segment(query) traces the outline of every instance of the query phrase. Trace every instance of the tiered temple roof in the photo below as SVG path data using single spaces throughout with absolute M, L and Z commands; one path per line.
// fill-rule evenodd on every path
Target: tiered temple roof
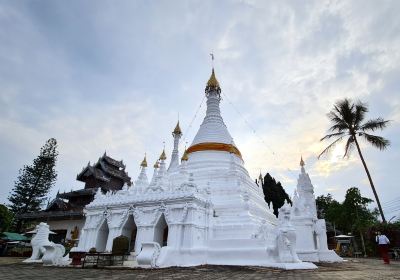
M 85 182 L 85 189 L 90 188 L 107 187 L 111 190 L 117 190 L 121 189 L 125 183 L 129 186 L 132 184 L 131 179 L 128 174 L 125 170 L 126 166 L 124 165 L 122 160 L 118 161 L 108 156 L 104 153 L 102 157 L 100 157 L 96 163 L 91 166 L 90 161 L 87 166 L 83 168 L 81 172 L 77 176 L 77 180 Z
M 94 199 L 94 196 L 99 187 L 103 193 L 110 191 L 114 191 L 121 190 L 126 183 L 129 187 L 132 184 L 131 179 L 125 169 L 126 167 L 122 160 L 118 161 L 108 156 L 105 152 L 102 157 L 100 157 L 96 163 L 92 165 L 88 163 L 77 176 L 77 180 L 85 183 L 85 188 L 57 194 L 56 198 L 52 200 L 44 211 L 33 213 L 28 213 L 21 215 L 21 219 L 34 220 L 47 220 L 78 219 L 83 218 L 83 208 Z

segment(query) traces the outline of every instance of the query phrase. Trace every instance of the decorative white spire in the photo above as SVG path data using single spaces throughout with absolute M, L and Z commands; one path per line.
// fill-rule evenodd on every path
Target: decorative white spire
M 172 152 L 170 166 L 169 164 L 168 171 L 170 171 L 175 170 L 179 165 L 179 152 L 178 148 L 179 144 L 179 141 L 182 135 L 182 133 L 179 124 L 179 120 L 173 132 L 172 131 L 172 135 L 174 139 L 174 148 Z
M 221 116 L 220 108 L 219 104 L 221 99 L 220 92 L 221 94 L 221 89 L 215 75 L 214 68 L 210 78 L 207 83 L 205 91 L 207 99 L 207 106 L 206 115 L 191 145 L 192 146 L 201 143 L 219 143 L 230 144 L 234 142 L 226 127 Z
M 141 171 L 136 181 L 135 180 L 135 185 L 138 191 L 141 191 L 149 185 L 149 184 L 146 172 L 147 166 L 147 164 L 146 155 L 140 165 L 141 167 Z
M 186 153 L 186 151 L 182 157 L 181 161 L 181 165 L 179 166 L 179 170 L 181 177 L 184 182 L 186 182 L 188 179 L 189 174 L 187 168 L 187 160 L 188 158 Z
M 294 209 L 298 209 L 298 215 L 309 216 L 316 218 L 317 216 L 316 210 L 316 206 L 314 192 L 314 188 L 308 173 L 307 174 L 304 167 L 305 165 L 304 161 L 301 156 L 300 164 L 301 168 L 301 172 L 299 175 L 297 183 L 297 187 L 294 194 L 293 203 Z
M 158 160 L 157 160 L 153 167 L 154 167 L 154 169 L 152 177 L 150 184 L 150 186 L 152 186 L 156 185 L 157 181 L 158 170 L 159 168 L 159 164 Z
M 167 173 L 165 160 L 167 159 L 165 152 L 165 149 L 163 149 L 159 159 L 159 169 L 157 173 L 156 179 L 156 183 L 160 185 L 164 186 L 167 184 L 165 184 L 167 177 Z

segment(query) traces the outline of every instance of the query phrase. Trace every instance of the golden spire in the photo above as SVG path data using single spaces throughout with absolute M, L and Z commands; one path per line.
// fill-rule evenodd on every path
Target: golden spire
M 159 164 L 158 160 L 157 160 L 154 165 L 153 167 L 155 168 L 159 168 Z
M 176 126 L 173 132 L 174 135 L 181 135 L 182 133 L 179 125 L 179 121 L 178 121 Z
M 303 167 L 305 164 L 301 155 L 300 167 L 301 165 Z
M 185 149 L 185 150 L 181 159 L 181 161 L 187 161 L 188 159 L 188 154 L 186 148 Z
M 142 161 L 140 166 L 143 167 L 147 167 L 147 165 L 146 154 L 144 158 L 143 160 L 144 161 Z
M 220 86 L 218 80 L 217 80 L 215 75 L 214 68 L 212 68 L 212 72 L 210 77 L 207 83 L 206 90 L 208 90 L 215 89 L 220 90 Z
M 161 154 L 159 159 L 162 160 L 166 160 L 166 158 L 167 158 L 165 153 L 165 149 L 163 149 L 162 154 Z

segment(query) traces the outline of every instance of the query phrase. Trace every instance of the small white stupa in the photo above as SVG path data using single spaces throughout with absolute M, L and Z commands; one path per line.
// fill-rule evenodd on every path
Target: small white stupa
M 205 89 L 207 100 L 207 109 L 205 117 L 192 143 L 185 151 L 180 163 L 178 146 L 182 133 L 178 123 L 173 131 L 174 145 L 168 170 L 166 166 L 167 155 L 164 150 L 154 166 L 154 171 L 150 184 L 146 174 L 147 158 L 141 164 L 142 169 L 135 185 L 126 192 L 109 193 L 104 195 L 99 191 L 92 203 L 85 208 L 86 220 L 77 250 L 87 251 L 93 247 L 100 251 L 111 251 L 113 239 L 122 234 L 130 239 L 132 254 L 137 255 L 137 264 L 142 267 L 190 266 L 209 264 L 224 265 L 252 265 L 274 267 L 289 269 L 304 269 L 317 268 L 314 264 L 300 261 L 295 249 L 296 243 L 296 229 L 291 223 L 290 207 L 286 205 L 280 212 L 279 221 L 271 212 L 265 201 L 262 189 L 253 182 L 245 168 L 241 153 L 235 144 L 220 114 L 221 89 L 213 70 Z
M 326 223 L 324 219 L 318 219 L 317 216 L 316 203 L 314 193 L 314 189 L 309 176 L 305 171 L 303 158 L 301 157 L 300 163 L 301 171 L 297 183 L 297 187 L 294 192 L 293 200 L 293 204 L 291 212 L 291 224 L 295 227 L 297 235 L 297 241 L 296 250 L 300 259 L 305 261 L 320 262 L 339 262 L 344 261 L 333 250 L 329 250 L 327 244 Z

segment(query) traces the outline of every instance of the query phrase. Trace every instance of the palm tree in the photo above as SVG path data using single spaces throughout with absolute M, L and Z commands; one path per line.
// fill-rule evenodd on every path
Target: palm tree
M 354 146 L 356 147 L 368 177 L 370 185 L 374 194 L 379 210 L 383 222 L 386 222 L 382 208 L 374 185 L 359 145 L 358 138 L 361 138 L 365 140 L 373 146 L 381 150 L 386 149 L 390 144 L 389 140 L 379 136 L 372 135 L 367 132 L 385 128 L 389 122 L 381 118 L 372 119 L 364 122 L 365 115 L 368 111 L 367 105 L 359 101 L 355 103 L 348 99 L 344 99 L 337 102 L 332 110 L 328 113 L 328 117 L 333 125 L 329 129 L 330 133 L 323 137 L 320 141 L 332 138 L 336 138 L 336 140 L 323 150 L 318 157 L 318 159 L 323 155 L 329 153 L 335 146 L 338 143 L 347 138 L 344 157 L 348 157 Z

